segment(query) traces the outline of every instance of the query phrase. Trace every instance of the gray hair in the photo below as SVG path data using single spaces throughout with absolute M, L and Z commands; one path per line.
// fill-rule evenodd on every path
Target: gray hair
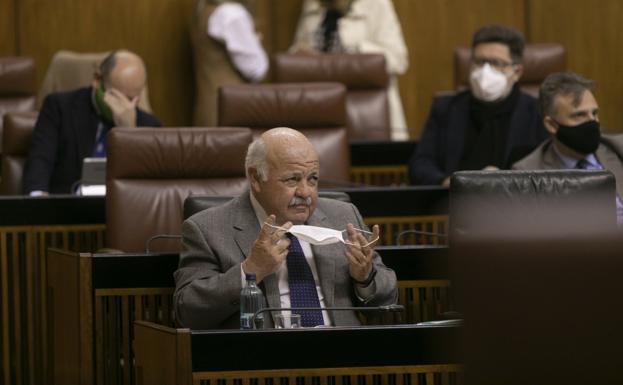
M 249 178 L 249 168 L 255 168 L 259 177 L 264 181 L 268 181 L 268 175 L 269 169 L 267 160 L 267 156 L 266 145 L 263 139 L 260 137 L 252 142 L 249 146 L 247 152 L 245 163 L 245 170 L 247 178 Z
M 577 107 L 581 101 L 585 91 L 592 91 L 594 86 L 594 82 L 575 73 L 569 72 L 556 73 L 551 74 L 545 79 L 541 85 L 539 95 L 539 105 L 540 111 L 543 117 L 548 115 L 551 116 L 555 115 L 554 106 L 555 98 L 560 95 L 573 95 L 573 107 Z

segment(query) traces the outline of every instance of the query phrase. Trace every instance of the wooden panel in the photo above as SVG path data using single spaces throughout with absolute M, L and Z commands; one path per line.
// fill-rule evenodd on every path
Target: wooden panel
M 287 51 L 293 41 L 303 2 L 302 0 L 292 0 L 276 2 L 269 0 L 260 0 L 257 14 L 258 22 L 258 28 L 265 38 L 263 39 L 263 43 L 267 52 L 272 53 Z
M 623 3 L 619 0 L 603 0 L 596 3 L 579 0 L 528 0 L 529 35 L 532 41 L 561 43 L 566 47 L 568 69 L 596 81 L 597 85 L 595 94 L 600 106 L 600 119 L 603 127 L 610 131 L 623 132 L 623 114 L 621 114 L 620 102 L 623 98 L 623 78 L 620 74 L 623 67 L 623 56 L 619 54 L 623 43 L 623 35 L 620 28 L 620 23 L 623 18 Z
M 0 0 L 0 56 L 11 56 L 17 54 L 15 22 L 15 0 Z
M 19 0 L 19 24 L 20 54 L 33 56 L 37 64 L 37 84 L 40 85 L 51 57 L 58 50 L 65 49 L 87 52 L 103 51 L 119 48 L 127 48 L 136 52 L 143 57 L 148 67 L 149 76 L 150 100 L 155 114 L 167 125 L 190 125 L 193 92 L 192 57 L 187 24 L 192 7 L 192 0 L 138 0 L 134 1 L 118 0 L 102 1 L 58 0 L 46 2 L 35 0 Z
M 452 55 L 454 47 L 458 45 L 469 45 L 473 34 L 480 26 L 490 23 L 500 23 L 512 26 L 524 32 L 524 1 L 520 0 L 448 0 L 440 1 L 418 0 L 393 0 L 400 20 L 410 56 L 410 64 L 408 72 L 399 79 L 402 98 L 412 138 L 419 138 L 421 130 L 429 110 L 433 94 L 438 91 L 452 89 L 453 83 L 453 68 Z
M 379 217 L 365 217 L 364 221 L 369 228 L 378 223 L 380 230 L 380 238 L 379 245 L 383 246 L 402 245 L 445 245 L 447 240 L 448 228 L 448 215 L 432 215 L 429 216 Z
M 242 383 L 303 385 L 322 384 L 350 385 L 357 384 L 363 385 L 384 384 L 433 384 L 442 383 L 463 384 L 463 378 L 462 373 L 463 369 L 461 365 L 421 365 L 417 366 L 391 366 L 339 368 L 297 369 L 275 370 L 259 370 L 220 372 L 193 372 L 193 384 L 200 385 L 231 384 Z
M 76 226 L 18 226 L 12 227 L 4 226 L 0 228 L 0 330 L 0 342 L 2 346 L 0 353 L 0 383 L 11 384 L 35 384 L 48 382 L 48 360 L 47 329 L 48 325 L 46 268 L 45 257 L 47 246 L 54 246 L 72 250 L 95 250 L 103 247 L 103 237 L 104 225 L 78 225 Z M 71 345 L 66 348 L 71 350 Z

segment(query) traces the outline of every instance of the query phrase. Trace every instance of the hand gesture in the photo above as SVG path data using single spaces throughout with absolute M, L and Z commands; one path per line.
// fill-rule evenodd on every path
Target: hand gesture
M 125 95 L 116 89 L 112 88 L 106 90 L 104 96 L 104 100 L 110 108 L 112 112 L 115 125 L 122 127 L 136 127 L 136 108 L 139 99 L 138 96 L 132 99 L 128 99 Z
M 275 215 L 270 215 L 264 223 L 248 257 L 241 265 L 245 273 L 255 273 L 258 283 L 262 281 L 266 276 L 273 273 L 278 270 L 288 253 L 288 249 L 290 242 L 286 235 L 286 231 L 292 226 L 292 222 L 286 222 L 283 226 L 279 227 L 274 226 L 275 220 Z
M 348 243 L 346 243 L 346 256 L 350 264 L 350 273 L 351 277 L 358 281 L 365 281 L 371 272 L 373 266 L 374 248 L 379 238 L 380 229 L 378 225 L 374 225 L 372 234 L 367 238 L 361 233 L 355 230 L 352 224 L 348 223 L 347 227 Z

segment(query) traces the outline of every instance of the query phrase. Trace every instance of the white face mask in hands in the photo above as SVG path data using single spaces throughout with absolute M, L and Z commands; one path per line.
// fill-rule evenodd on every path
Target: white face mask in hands
M 281 227 L 268 224 L 269 223 L 264 223 L 264 224 L 274 228 L 284 230 L 295 236 L 300 240 L 307 242 L 314 245 L 326 245 L 340 242 L 349 245 L 360 246 L 351 242 L 344 238 L 345 229 L 341 231 L 328 228 L 304 225 L 293 225 L 287 230 Z M 361 247 L 366 247 L 376 242 L 380 238 L 376 236 L 376 238 Z M 359 229 L 354 229 L 357 231 L 367 235 L 373 235 L 371 232 Z
M 489 63 L 485 63 L 484 65 L 472 71 L 470 75 L 470 80 L 471 90 L 473 94 L 477 99 L 488 102 L 496 101 L 505 97 L 511 92 L 512 85 L 506 74 L 492 67 Z

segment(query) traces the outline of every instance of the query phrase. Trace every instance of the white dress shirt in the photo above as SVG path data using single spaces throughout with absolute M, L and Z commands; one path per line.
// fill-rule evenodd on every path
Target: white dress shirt
M 280 298 L 280 306 L 283 308 L 287 308 L 291 307 L 288 278 L 288 272 L 285 259 L 282 264 L 275 274 L 277 275 Z M 298 240 L 303 250 L 306 259 L 311 269 L 313 275 L 320 304 L 323 309 L 327 307 L 326 306 L 321 288 L 314 256 L 310 244 L 306 241 Z M 251 192 L 250 197 L 252 206 L 255 212 L 261 228 L 267 217 L 267 214 Z M 323 314 L 324 324 L 328 326 L 332 324 L 327 311 L 324 309 Z M 243 286 L 246 285 L 246 281 L 243 270 L 241 267 L 243 282 Z
M 256 34 L 252 17 L 246 9 L 241 4 L 233 2 L 227 2 L 218 6 L 209 17 L 207 28 L 207 35 L 224 44 L 231 60 L 236 69 L 240 72 L 245 79 L 252 82 L 257 82 L 263 79 L 267 72 L 269 66 L 267 56 Z

